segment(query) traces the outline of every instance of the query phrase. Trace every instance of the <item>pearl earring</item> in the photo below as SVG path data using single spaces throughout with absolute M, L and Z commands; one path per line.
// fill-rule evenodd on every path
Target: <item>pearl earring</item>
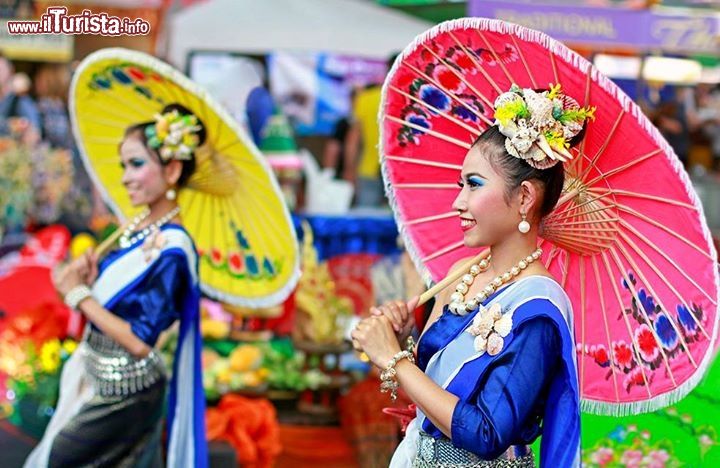
M 521 212 L 522 220 L 518 225 L 518 229 L 521 233 L 525 234 L 529 232 L 531 227 L 529 222 L 526 219 L 526 214 Z
M 171 188 L 166 191 L 165 195 L 168 200 L 172 201 L 176 199 L 177 195 L 176 191 L 173 189 Z

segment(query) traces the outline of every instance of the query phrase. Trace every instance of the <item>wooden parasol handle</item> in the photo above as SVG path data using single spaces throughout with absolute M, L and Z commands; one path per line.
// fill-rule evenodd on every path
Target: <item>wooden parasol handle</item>
M 451 284 L 455 282 L 470 269 L 471 266 L 478 263 L 482 260 L 488 257 L 491 249 L 487 248 L 476 256 L 464 263 L 453 271 L 448 273 L 448 275 L 442 280 L 423 293 L 420 297 L 417 306 L 419 306 L 425 303 L 441 291 Z
M 95 250 L 95 253 L 98 259 L 99 258 L 103 257 L 111 248 L 119 238 L 124 230 L 125 230 L 129 223 L 127 223 L 119 227 L 104 240 L 100 244 Z

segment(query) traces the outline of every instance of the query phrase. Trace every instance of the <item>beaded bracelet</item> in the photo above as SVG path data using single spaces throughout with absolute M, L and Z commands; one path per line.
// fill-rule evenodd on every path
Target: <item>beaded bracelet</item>
M 393 402 L 397 399 L 397 389 L 399 388 L 399 384 L 396 379 L 397 372 L 395 368 L 398 362 L 403 359 L 408 359 L 411 363 L 415 363 L 414 355 L 410 351 L 404 350 L 397 353 L 388 363 L 385 369 L 381 372 L 380 376 L 381 380 L 380 391 L 384 393 L 390 392 L 390 397 Z
M 78 305 L 84 300 L 92 296 L 92 292 L 90 288 L 86 285 L 80 285 L 71 289 L 64 297 L 64 301 L 67 306 L 74 310 L 77 310 Z
M 411 335 L 407 337 L 406 344 L 406 349 L 414 355 L 414 351 L 415 349 L 416 343 L 413 336 Z

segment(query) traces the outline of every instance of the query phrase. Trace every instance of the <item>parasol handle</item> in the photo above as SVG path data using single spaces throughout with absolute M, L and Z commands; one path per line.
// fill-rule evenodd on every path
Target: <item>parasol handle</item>
M 487 248 L 476 256 L 464 263 L 453 271 L 451 272 L 442 280 L 423 293 L 421 295 L 416 307 L 425 303 L 441 291 L 451 284 L 455 282 L 467 272 L 471 266 L 488 257 L 491 249 Z
M 129 223 L 127 223 L 117 228 L 114 232 L 113 232 L 104 240 L 100 244 L 95 250 L 96 258 L 101 258 L 106 254 L 119 238 Z

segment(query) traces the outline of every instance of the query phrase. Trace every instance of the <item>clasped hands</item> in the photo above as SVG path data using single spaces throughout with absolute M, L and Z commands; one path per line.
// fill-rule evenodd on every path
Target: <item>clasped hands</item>
M 90 249 L 69 263 L 56 267 L 52 274 L 53 285 L 59 294 L 64 297 L 74 288 L 81 285 L 92 285 L 97 277 L 98 273 L 98 260 L 97 256 L 93 250 Z
M 373 364 L 383 370 L 388 363 L 401 349 L 400 343 L 404 343 L 414 327 L 415 323 L 413 312 L 420 298 L 415 297 L 406 303 L 402 301 L 391 301 L 379 306 L 370 308 L 370 315 L 357 324 L 351 335 L 354 349 L 365 353 Z

